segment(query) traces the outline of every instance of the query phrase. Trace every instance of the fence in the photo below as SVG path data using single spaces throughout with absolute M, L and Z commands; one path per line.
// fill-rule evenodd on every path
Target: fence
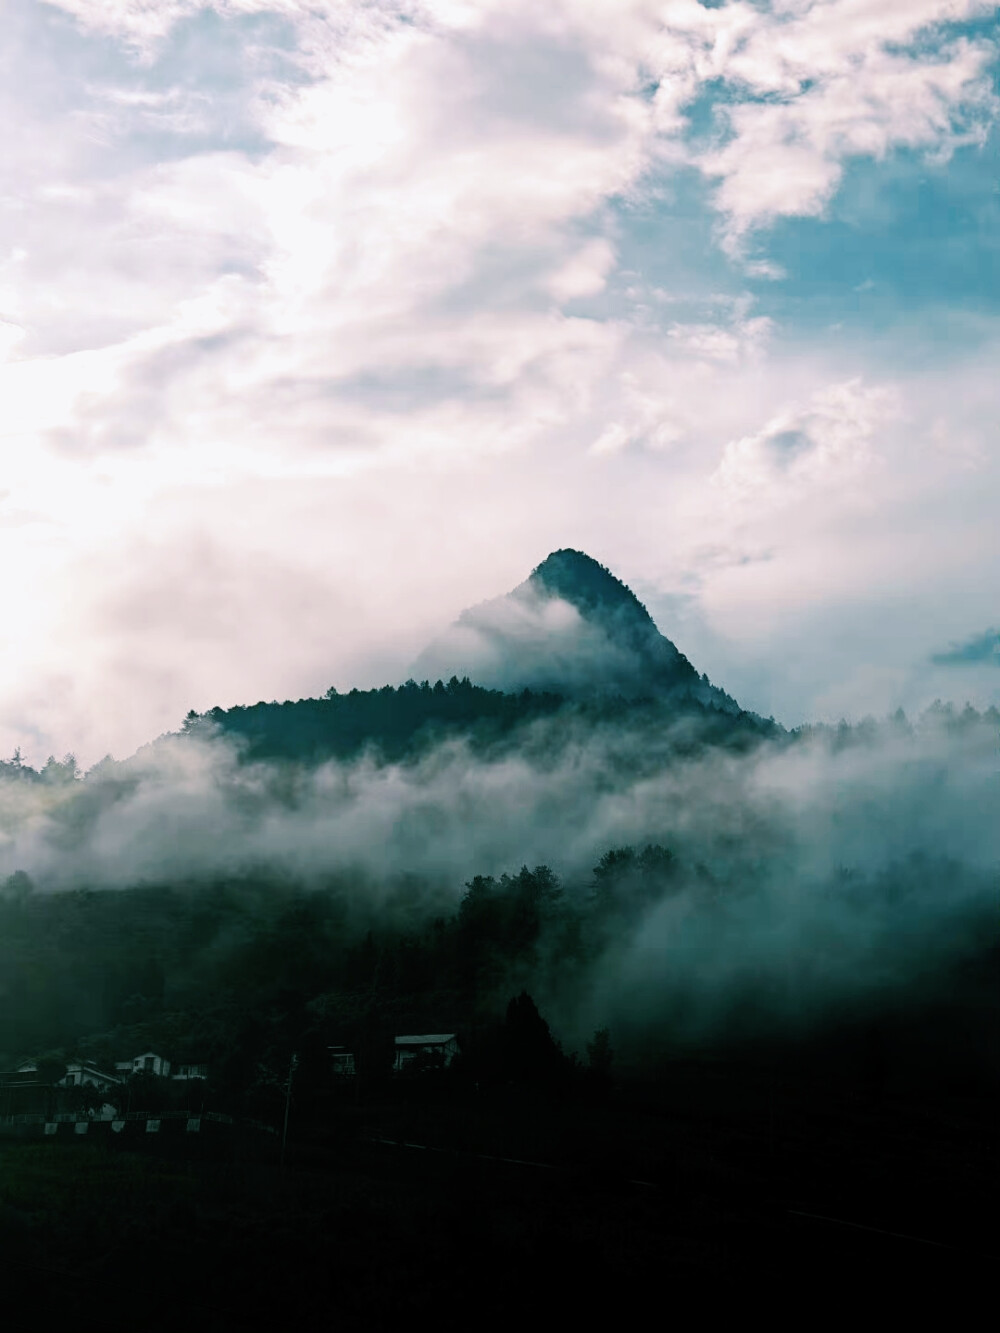
M 146 1134 L 157 1134 L 184 1121 L 184 1133 L 199 1133 L 203 1124 L 248 1129 L 273 1136 L 278 1135 L 275 1127 L 256 1120 L 238 1119 L 225 1113 L 211 1111 L 192 1114 L 186 1111 L 169 1110 L 160 1112 L 138 1111 L 112 1117 L 88 1117 L 67 1113 L 60 1113 L 50 1116 L 38 1113 L 23 1114 L 0 1117 L 0 1132 L 24 1134 L 40 1128 L 44 1137 L 58 1136 L 62 1126 L 72 1126 L 71 1134 L 83 1136 L 95 1130 L 103 1135 L 106 1128 L 115 1134 L 128 1133 L 131 1138 L 141 1125 Z

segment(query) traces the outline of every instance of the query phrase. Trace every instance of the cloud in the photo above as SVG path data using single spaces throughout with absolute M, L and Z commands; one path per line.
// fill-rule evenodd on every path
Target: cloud
M 563 304 L 576 298 L 594 295 L 604 289 L 608 274 L 615 262 L 614 250 L 606 239 L 597 239 L 588 243 L 569 259 L 565 265 L 548 279 L 548 289 L 559 303 Z
M 673 324 L 667 331 L 667 336 L 686 353 L 695 357 L 732 364 L 759 356 L 774 328 L 773 320 L 765 316 L 736 318 L 728 327 L 724 324 Z
M 846 162 L 857 156 L 881 158 L 900 148 L 923 150 L 941 160 L 963 143 L 980 141 L 999 110 L 989 71 L 997 52 L 989 40 L 967 37 L 940 41 L 941 25 L 986 13 L 990 6 L 972 2 L 957 5 L 929 0 L 919 4 L 890 6 L 836 0 L 778 7 L 761 20 L 724 71 L 738 95 L 728 104 L 721 104 L 718 113 L 726 129 L 725 142 L 704 152 L 699 163 L 707 175 L 719 181 L 715 202 L 724 218 L 724 242 L 737 254 L 747 232 L 782 217 L 820 215 L 839 185 Z M 921 42 L 934 33 L 937 42 Z
M 518 115 L 534 125 L 552 118 L 547 88 L 566 90 L 567 57 L 576 49 L 580 69 L 599 73 L 637 134 L 627 175 L 634 180 L 646 161 L 678 154 L 676 145 L 688 128 L 688 111 L 704 87 L 723 84 L 727 96 L 717 104 L 726 142 L 693 155 L 701 170 L 720 182 L 715 202 L 724 217 L 726 242 L 735 252 L 747 230 L 782 217 L 821 213 L 839 182 L 845 161 L 856 155 L 880 157 L 901 146 L 946 155 L 960 143 L 978 139 L 998 109 L 987 69 L 996 52 L 988 39 L 954 34 L 955 25 L 976 20 L 992 11 L 986 0 L 926 0 L 888 7 L 873 0 L 821 0 L 763 8 L 739 2 L 709 9 L 691 0 L 677 0 L 665 7 L 641 0 L 623 4 L 555 4 L 543 20 L 523 6 L 471 5 L 431 0 L 398 8 L 376 4 L 351 17 L 338 5 L 305 6 L 296 1 L 220 0 L 214 10 L 228 20 L 264 12 L 280 15 L 300 33 L 300 59 L 327 75 L 333 41 L 342 62 L 360 36 L 384 53 L 387 44 L 400 39 L 399 20 L 405 20 L 404 45 L 446 35 L 490 44 L 491 60 L 481 67 L 480 95 L 466 113 L 492 105 L 502 81 L 505 116 Z M 150 8 L 133 0 L 104 4 L 81 0 L 57 0 L 79 23 L 122 38 L 146 54 L 201 7 L 183 0 Z M 532 45 L 520 49 L 497 38 L 535 26 Z M 577 126 L 586 103 L 574 107 Z
M 872 464 L 872 440 L 878 426 L 892 416 L 894 408 L 892 393 L 886 386 L 865 386 L 859 379 L 830 387 L 815 395 L 807 405 L 778 414 L 759 432 L 728 444 L 713 480 L 732 496 L 757 503 L 763 494 L 766 502 L 785 501 L 808 490 L 850 485 Z
M 1000 631 L 991 629 L 970 638 L 963 643 L 954 644 L 946 651 L 934 654 L 931 659 L 936 665 L 953 666 L 988 664 L 1000 666 Z

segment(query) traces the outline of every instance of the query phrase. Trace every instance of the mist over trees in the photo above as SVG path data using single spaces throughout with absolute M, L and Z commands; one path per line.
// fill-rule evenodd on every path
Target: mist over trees
M 86 775 L 53 761 L 38 772 L 19 759 L 0 775 L 5 878 L 0 883 L 0 1055 L 100 1056 L 165 1045 L 211 1062 L 227 1096 L 299 1047 L 350 1041 L 368 1069 L 385 1069 L 393 1031 L 461 1031 L 472 1066 L 513 1069 L 503 1034 L 510 997 L 529 995 L 569 1057 L 607 1074 L 613 1044 L 617 1068 L 654 1061 L 667 1052 L 797 1035 L 876 1012 L 888 1023 L 933 1001 L 981 1012 L 987 962 L 996 948 L 998 716 L 937 706 L 912 724 L 904 718 L 789 733 L 694 702 L 685 710 L 647 701 L 566 702 L 525 692 L 511 697 L 456 682 L 207 714 L 120 764 L 106 759 Z M 987 1041 L 971 1021 L 965 1054 L 976 1068 L 988 1067 Z M 383 718 L 367 742 L 363 719 Z

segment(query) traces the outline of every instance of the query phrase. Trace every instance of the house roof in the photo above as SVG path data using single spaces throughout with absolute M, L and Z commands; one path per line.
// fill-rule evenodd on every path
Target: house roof
M 395 1041 L 395 1046 L 413 1046 L 440 1045 L 456 1040 L 456 1034 L 425 1034 L 423 1035 L 416 1035 L 396 1036 Z
M 70 1061 L 66 1066 L 66 1074 L 77 1072 L 96 1076 L 111 1083 L 119 1084 L 121 1080 L 118 1076 L 103 1069 L 93 1061 L 87 1060 Z

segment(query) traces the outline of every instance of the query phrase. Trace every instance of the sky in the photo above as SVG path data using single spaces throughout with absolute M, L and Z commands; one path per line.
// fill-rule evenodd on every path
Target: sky
M 424 0 L 0 0 L 0 553 L 0 751 L 38 763 L 71 751 L 86 767 L 178 727 L 187 711 L 401 681 L 423 647 L 466 608 L 511 589 L 553 549 L 582 548 L 630 585 L 681 652 L 744 705 L 786 724 L 920 710 L 935 699 L 1000 703 L 1000 374 L 1000 30 L 995 6 L 974 0 Z

